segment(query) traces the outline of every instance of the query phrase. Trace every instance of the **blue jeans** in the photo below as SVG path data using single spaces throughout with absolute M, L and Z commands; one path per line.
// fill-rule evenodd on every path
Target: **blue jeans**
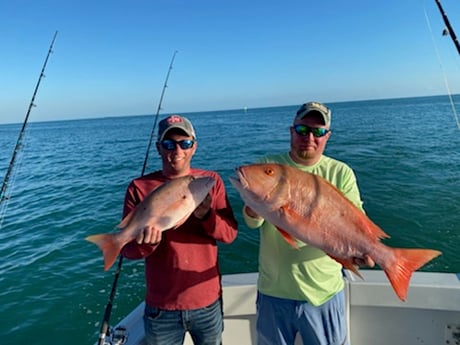
M 343 290 L 322 305 L 316 307 L 304 301 L 298 301 L 268 296 L 258 292 L 257 299 L 257 319 L 256 326 L 258 338 L 258 345 L 293 345 L 298 332 L 302 339 L 303 345 L 348 345 L 346 337 L 347 331 L 345 309 L 345 298 Z
M 207 307 L 191 310 L 184 310 L 172 311 L 146 306 L 144 316 L 145 339 L 147 345 L 182 345 L 185 337 L 185 333 L 189 332 L 195 345 L 221 345 L 223 326 L 223 315 L 221 298 Z

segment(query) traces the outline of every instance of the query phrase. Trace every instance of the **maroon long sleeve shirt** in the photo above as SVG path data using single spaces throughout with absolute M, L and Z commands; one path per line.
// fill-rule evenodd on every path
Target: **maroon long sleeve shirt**
M 171 230 L 163 231 L 161 243 L 153 245 L 144 244 L 140 245 L 133 241 L 124 246 L 121 254 L 128 259 L 138 259 L 145 258 L 146 296 L 146 304 L 153 307 L 170 310 L 184 310 L 201 308 L 209 305 L 218 299 L 222 294 L 220 272 L 218 262 L 218 253 L 217 242 L 230 243 L 237 237 L 237 223 L 227 198 L 224 183 L 216 172 L 197 169 L 191 169 L 191 175 L 211 176 L 215 179 L 215 183 L 210 192 L 211 198 L 211 210 L 204 219 L 197 219 L 193 214 L 178 228 Z M 154 188 L 169 180 L 158 171 L 133 180 L 128 187 L 125 197 L 123 217 L 130 213 Z

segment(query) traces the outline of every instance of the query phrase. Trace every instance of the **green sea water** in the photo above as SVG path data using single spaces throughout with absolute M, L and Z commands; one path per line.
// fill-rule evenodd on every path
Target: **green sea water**
M 9 200 L 6 206 L 2 204 L 0 223 L 0 340 L 2 344 L 91 344 L 96 342 L 116 268 L 103 272 L 102 255 L 97 247 L 83 239 L 90 234 L 113 231 L 120 220 L 125 189 L 130 180 L 141 173 L 154 116 L 130 116 L 83 120 L 30 123 L 8 193 Z M 335 103 L 329 104 L 333 111 L 332 132 L 325 154 L 346 162 L 355 170 L 367 215 L 392 237 L 384 242 L 390 246 L 434 248 L 442 251 L 443 255 L 421 269 L 427 271 L 460 272 L 460 134 L 447 96 Z M 237 166 L 254 162 L 262 155 L 289 150 L 289 129 L 296 106 L 279 107 L 183 114 L 191 119 L 197 131 L 199 146 L 192 165 L 220 172 L 226 184 L 229 198 L 239 222 L 239 235 L 233 244 L 220 246 L 220 266 L 223 274 L 257 271 L 258 232 L 245 227 L 241 215 L 242 201 L 227 179 Z M 143 262 L 124 260 L 111 319 L 113 324 L 125 315 L 142 300 L 144 295 Z M 5 175 L 21 124 L 0 125 L 0 178 Z M 157 170 L 160 166 L 157 153 L 151 150 L 147 170 Z

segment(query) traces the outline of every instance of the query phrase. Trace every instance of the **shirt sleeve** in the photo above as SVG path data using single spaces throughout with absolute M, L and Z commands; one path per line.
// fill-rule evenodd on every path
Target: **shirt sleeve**
M 361 199 L 356 177 L 352 169 L 348 167 L 344 172 L 342 178 L 338 187 L 347 198 L 359 209 L 363 212 L 365 212 L 363 207 L 363 203 Z
M 254 218 L 248 215 L 246 211 L 246 207 L 243 207 L 242 213 L 243 215 L 244 220 L 247 226 L 252 229 L 258 228 L 262 226 L 264 222 L 264 219 L 262 218 Z

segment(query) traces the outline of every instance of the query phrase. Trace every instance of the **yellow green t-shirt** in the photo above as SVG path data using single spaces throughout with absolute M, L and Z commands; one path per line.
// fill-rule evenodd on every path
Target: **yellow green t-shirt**
M 260 228 L 259 267 L 258 289 L 261 293 L 276 297 L 308 302 L 313 305 L 317 306 L 322 304 L 332 297 L 344 287 L 343 279 L 341 270 L 342 266 L 319 249 L 297 240 L 299 249 L 294 248 L 284 240 L 279 231 L 268 221 L 253 219 L 243 212 L 246 224 L 251 228 Z M 313 166 L 300 165 L 293 161 L 288 153 L 263 157 L 259 163 L 278 163 L 293 166 L 303 171 L 312 173 L 321 176 L 337 187 L 355 205 L 362 210 L 362 203 L 354 172 L 349 166 L 342 162 L 323 155 L 319 161 Z

